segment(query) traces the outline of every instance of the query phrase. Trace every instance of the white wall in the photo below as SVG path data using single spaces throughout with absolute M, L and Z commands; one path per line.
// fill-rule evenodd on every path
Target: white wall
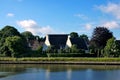
M 66 43 L 67 48 L 68 47 L 71 47 L 72 46 L 69 35 Z
M 49 37 L 50 36 L 46 35 L 46 39 L 44 44 L 43 47 L 43 51 L 45 51 L 48 47 L 49 45 L 50 47 Z

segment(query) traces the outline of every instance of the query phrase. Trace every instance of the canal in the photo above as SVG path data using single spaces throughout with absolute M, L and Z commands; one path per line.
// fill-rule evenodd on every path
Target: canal
M 0 67 L 0 80 L 120 80 L 120 66 L 112 65 L 111 66 L 107 65 L 54 65 L 50 64 L 52 65 L 44 64 L 1 64 Z

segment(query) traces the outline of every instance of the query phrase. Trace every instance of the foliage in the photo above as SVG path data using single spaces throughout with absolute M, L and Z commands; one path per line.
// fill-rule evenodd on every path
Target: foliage
M 11 37 L 7 37 L 4 44 L 8 49 L 9 50 L 12 57 L 18 57 L 24 55 L 22 54 L 26 54 L 26 50 L 27 48 L 22 38 L 18 36 L 15 36 Z
M 11 26 L 5 26 L 0 32 L 1 35 L 0 36 L 2 38 L 4 38 L 12 36 L 22 36 L 20 34 L 17 30 L 17 29 Z
M 43 47 L 41 46 L 39 46 L 36 51 L 38 52 L 36 53 L 42 53 Z
M 92 44 L 89 44 L 95 48 L 103 49 L 105 46 L 107 42 L 107 40 L 113 37 L 112 32 L 110 32 L 107 28 L 103 27 L 96 27 L 93 32 L 92 37 L 90 43 Z
M 79 53 L 79 50 L 78 50 L 76 45 L 72 45 L 71 48 L 71 53 Z
M 27 39 L 34 39 L 34 35 L 30 32 L 28 31 L 26 31 L 20 34 Z
M 84 34 L 80 35 L 80 38 L 83 38 L 88 44 L 89 41 L 88 36 Z
M 108 40 L 106 45 L 104 49 L 105 51 L 104 56 L 107 57 L 111 56 L 118 57 L 120 54 L 120 47 L 119 42 L 118 44 L 114 37 L 113 37 Z
M 0 54 L 4 54 L 9 53 L 8 49 L 4 44 L 7 37 L 18 36 L 22 37 L 21 36 L 20 33 L 17 31 L 18 30 L 11 26 L 6 26 L 1 30 L 0 31 Z M 8 56 L 9 56 L 9 55 L 8 54 Z
M 71 32 L 70 35 L 71 38 L 75 38 L 78 37 L 78 33 L 74 32 Z
M 35 50 L 32 56 L 33 57 L 40 57 L 43 53 L 42 49 L 43 51 L 43 47 L 41 46 L 40 46 L 36 49 L 38 50 Z

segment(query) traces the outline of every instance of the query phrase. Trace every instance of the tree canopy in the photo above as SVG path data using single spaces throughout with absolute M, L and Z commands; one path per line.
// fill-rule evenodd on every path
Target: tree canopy
M 3 38 L 9 37 L 12 36 L 21 36 L 19 32 L 18 33 L 17 29 L 11 26 L 6 26 L 1 30 L 0 31 L 0 37 Z
M 79 38 L 83 38 L 88 44 L 89 42 L 89 40 L 87 35 L 83 34 L 79 36 L 81 37 Z
M 7 37 L 4 44 L 9 50 L 12 57 L 18 57 L 23 55 L 26 54 L 26 53 L 27 49 L 26 51 L 27 47 L 24 43 L 23 39 L 21 37 L 17 36 L 12 36 L 14 37 Z
M 90 42 L 91 42 L 90 46 L 91 45 L 97 48 L 104 48 L 106 46 L 107 40 L 113 37 L 112 31 L 111 33 L 107 28 L 103 27 L 96 27 L 93 32 L 92 37 Z
M 34 35 L 30 32 L 28 31 L 24 31 L 26 32 L 22 32 L 21 35 L 27 39 L 34 39 Z
M 75 38 L 79 37 L 78 33 L 76 32 L 71 32 L 70 35 L 71 38 Z
M 106 45 L 104 49 L 105 52 L 104 55 L 106 57 L 112 56 L 117 57 L 120 55 L 120 45 L 113 36 L 112 38 L 111 38 L 108 40 Z
M 0 30 L 0 54 L 4 54 L 6 56 L 12 56 L 10 55 L 17 53 L 15 54 L 19 53 L 23 53 L 21 52 L 25 53 L 26 50 L 27 52 L 28 48 L 28 45 L 26 41 L 17 30 L 17 29 L 11 26 L 5 26 L 4 28 Z

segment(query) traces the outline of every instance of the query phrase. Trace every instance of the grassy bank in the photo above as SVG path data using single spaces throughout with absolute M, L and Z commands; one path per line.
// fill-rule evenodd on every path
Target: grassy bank
M 16 58 L 4 57 L 0 57 L 0 61 L 76 61 L 74 62 L 79 61 L 84 62 L 82 61 L 87 62 L 91 62 L 89 61 L 94 62 L 120 62 L 120 58 L 75 58 L 61 57 L 49 57 L 51 58 L 44 57 L 46 58 L 42 57 L 36 58 L 34 57 L 30 58 L 32 57 L 20 58 Z

